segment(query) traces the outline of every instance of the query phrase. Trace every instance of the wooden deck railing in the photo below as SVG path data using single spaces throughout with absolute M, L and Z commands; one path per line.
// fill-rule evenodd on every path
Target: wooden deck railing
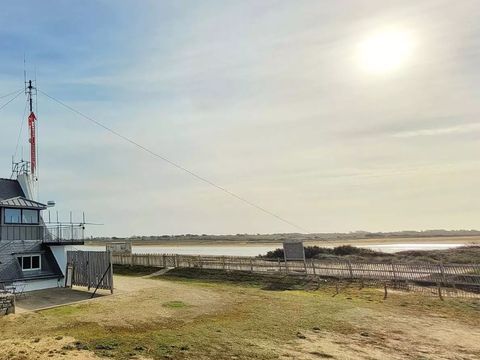
M 249 257 L 215 256 L 201 256 L 166 254 L 113 254 L 113 264 L 153 266 L 151 267 L 167 267 L 190 268 L 246 271 L 258 273 L 264 273 L 327 277 L 341 279 L 358 279 L 384 281 L 414 282 L 420 284 L 438 284 L 442 286 L 467 288 L 480 293 L 480 264 L 426 264 L 355 262 L 336 260 L 311 260 L 301 261 L 267 260 L 259 258 Z

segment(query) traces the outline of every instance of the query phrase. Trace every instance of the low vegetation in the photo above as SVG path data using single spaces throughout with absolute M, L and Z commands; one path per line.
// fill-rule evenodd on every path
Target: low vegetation
M 159 270 L 159 269 L 160 268 L 156 267 L 137 265 L 113 265 L 114 273 L 118 275 L 129 276 L 144 276 L 149 275 Z
M 92 244 L 102 244 L 113 241 L 130 241 L 137 245 L 153 244 L 164 243 L 164 244 L 193 243 L 197 244 L 204 243 L 214 244 L 227 242 L 228 243 L 280 243 L 286 240 L 299 240 L 306 241 L 329 240 L 333 241 L 344 240 L 387 239 L 395 240 L 398 239 L 460 238 L 471 239 L 477 239 L 480 235 L 480 231 L 476 230 L 441 230 L 409 231 L 387 232 L 376 232 L 358 231 L 346 233 L 311 233 L 307 234 L 295 233 L 265 234 L 243 234 L 227 235 L 193 234 L 171 235 L 134 236 L 128 237 L 100 237 L 88 239 L 88 242 Z
M 395 253 L 385 253 L 364 248 L 347 245 L 330 248 L 315 246 L 305 246 L 305 256 L 309 259 L 348 259 L 352 261 L 372 261 L 412 263 L 439 263 L 478 264 L 480 261 L 480 246 L 467 246 L 442 250 L 415 250 L 403 251 Z M 279 248 L 261 256 L 265 258 L 275 259 L 284 257 L 283 249 Z
M 234 285 L 238 286 L 259 288 L 263 290 L 301 290 L 310 289 L 314 284 L 311 280 L 304 277 L 287 276 L 274 274 L 259 274 L 242 271 L 230 271 L 226 272 L 222 270 L 201 269 L 195 268 L 176 268 L 161 276 L 164 279 L 188 282 L 195 282 L 204 281 L 211 283 Z

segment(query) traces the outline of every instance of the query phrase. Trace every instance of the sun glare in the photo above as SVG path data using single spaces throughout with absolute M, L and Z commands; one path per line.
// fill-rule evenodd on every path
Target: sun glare
M 371 36 L 360 43 L 358 48 L 360 60 L 363 68 L 370 72 L 377 73 L 385 73 L 396 69 L 402 65 L 410 56 L 412 52 L 413 44 L 410 34 L 406 31 L 390 30 L 386 31 L 380 32 Z

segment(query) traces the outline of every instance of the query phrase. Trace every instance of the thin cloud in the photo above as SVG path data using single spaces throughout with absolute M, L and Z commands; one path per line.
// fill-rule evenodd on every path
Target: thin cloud
M 473 132 L 480 131 L 480 123 L 475 123 L 471 124 L 468 124 L 456 126 L 447 127 L 432 129 L 422 129 L 418 130 L 410 131 L 399 132 L 393 135 L 393 137 L 402 138 L 406 138 L 426 136 L 438 136 L 460 134 L 464 134 Z

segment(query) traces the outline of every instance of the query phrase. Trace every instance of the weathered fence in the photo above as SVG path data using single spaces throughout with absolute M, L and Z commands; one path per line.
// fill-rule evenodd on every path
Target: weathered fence
M 71 285 L 83 286 L 88 288 L 101 289 L 106 289 L 113 292 L 113 272 L 111 256 L 111 252 L 93 251 L 67 251 L 67 257 L 67 279 L 71 279 Z M 69 270 L 72 274 L 68 274 Z
M 480 293 L 480 264 L 469 265 L 465 264 L 417 264 L 395 263 L 357 262 L 335 260 L 315 260 L 309 259 L 302 261 L 269 260 L 251 257 L 211 256 L 178 255 L 164 254 L 114 254 L 113 259 L 113 264 L 134 265 L 139 265 L 157 267 L 195 268 L 245 271 L 261 273 L 271 273 L 295 275 L 308 275 L 322 277 L 328 277 L 340 279 L 357 279 L 398 282 L 410 282 L 429 285 L 436 284 L 449 287 L 467 289 Z

